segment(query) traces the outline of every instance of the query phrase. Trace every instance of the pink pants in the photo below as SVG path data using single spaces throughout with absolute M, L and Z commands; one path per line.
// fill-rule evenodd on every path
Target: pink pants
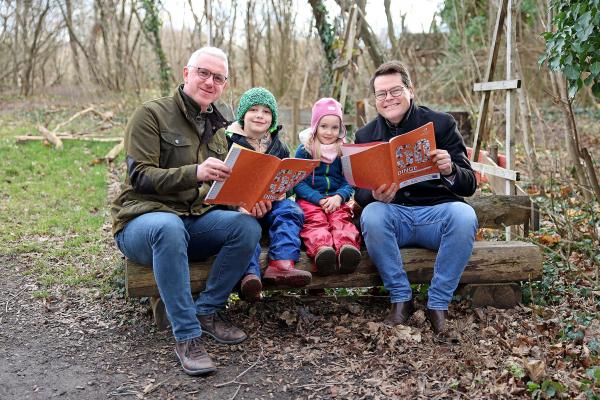
M 302 199 L 298 199 L 297 204 L 303 209 L 305 218 L 303 227 L 300 235 L 306 247 L 306 253 L 310 258 L 314 258 L 319 248 L 326 246 L 330 246 L 334 248 L 338 254 L 340 249 L 343 245 L 348 244 L 360 249 L 360 233 L 352 221 L 353 215 L 352 209 L 346 204 L 342 204 L 340 208 L 334 212 L 329 214 L 325 213 L 321 207 Z

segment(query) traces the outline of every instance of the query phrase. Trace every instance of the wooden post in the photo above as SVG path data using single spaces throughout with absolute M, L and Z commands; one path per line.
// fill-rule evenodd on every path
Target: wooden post
M 484 80 L 484 82 L 490 82 L 494 74 L 500 42 L 502 34 L 502 30 L 506 14 L 507 4 L 507 0 L 502 0 L 499 6 L 495 27 L 492 40 L 492 49 L 489 55 L 486 73 Z M 473 141 L 473 151 L 471 157 L 471 161 L 476 161 L 477 159 L 483 138 L 483 134 L 485 131 L 485 126 L 487 118 L 488 107 L 490 99 L 491 91 L 485 91 L 480 103 L 477 123 Z
M 292 103 L 292 130 L 291 134 L 290 141 L 292 145 L 291 151 L 294 151 L 297 146 L 299 142 L 298 134 L 298 130 L 300 115 L 299 101 L 298 97 L 294 96 Z
M 342 78 L 339 97 L 339 101 L 344 109 L 347 93 L 348 77 L 352 62 L 351 60 L 356 36 L 357 8 L 356 4 L 351 7 L 349 18 L 348 27 L 346 34 L 344 46 L 343 61 L 346 65 L 342 73 Z
M 513 170 L 515 166 L 514 155 L 514 138 L 513 134 L 516 120 L 515 115 L 515 103 L 516 97 L 515 89 L 506 90 L 506 105 L 505 144 L 506 169 Z M 513 54 L 515 43 L 515 12 L 513 0 L 508 0 L 506 18 L 506 81 L 513 79 L 514 71 L 514 65 Z M 515 182 L 510 180 L 505 180 L 505 195 L 516 195 Z M 511 227 L 506 227 L 505 232 L 506 239 L 508 242 L 511 238 Z
M 355 131 L 364 126 L 367 120 L 366 113 L 365 101 L 361 99 L 356 101 L 356 110 Z

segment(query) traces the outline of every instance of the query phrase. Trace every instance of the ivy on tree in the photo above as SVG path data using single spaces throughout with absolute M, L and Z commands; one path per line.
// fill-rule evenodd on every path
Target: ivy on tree
M 547 63 L 549 69 L 554 71 L 559 70 L 563 72 L 568 84 L 568 95 L 571 100 L 583 86 L 591 86 L 595 97 L 600 99 L 600 0 L 553 0 L 551 6 L 555 14 L 552 20 L 553 25 L 557 28 L 555 32 L 544 32 L 542 35 L 546 42 L 546 49 L 539 62 L 540 64 Z

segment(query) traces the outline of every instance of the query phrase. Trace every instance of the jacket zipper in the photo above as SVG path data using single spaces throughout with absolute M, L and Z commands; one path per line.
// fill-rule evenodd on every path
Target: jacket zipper
M 325 193 L 327 195 L 329 195 L 329 191 L 331 186 L 330 181 L 329 175 L 328 177 L 330 165 L 328 164 L 327 164 L 325 172 L 325 177 L 324 175 L 327 185 Z

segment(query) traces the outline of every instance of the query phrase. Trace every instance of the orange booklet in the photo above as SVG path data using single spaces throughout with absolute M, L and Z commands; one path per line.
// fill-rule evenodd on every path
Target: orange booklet
M 240 206 L 249 210 L 258 202 L 262 200 L 274 201 L 280 199 L 289 190 L 301 181 L 319 165 L 319 160 L 313 160 L 292 158 L 280 159 L 274 156 L 257 152 L 238 146 L 232 146 L 224 162 L 232 169 L 232 173 L 225 181 L 213 183 L 205 199 L 205 203 Z
M 398 183 L 401 188 L 418 182 L 440 178 L 439 168 L 430 160 L 429 152 L 436 148 L 433 122 L 430 122 L 414 130 L 393 138 L 388 142 L 377 142 L 361 144 L 346 144 L 342 146 L 342 156 L 341 160 L 344 175 L 350 184 L 356 187 L 367 189 L 376 189 L 384 184 Z

